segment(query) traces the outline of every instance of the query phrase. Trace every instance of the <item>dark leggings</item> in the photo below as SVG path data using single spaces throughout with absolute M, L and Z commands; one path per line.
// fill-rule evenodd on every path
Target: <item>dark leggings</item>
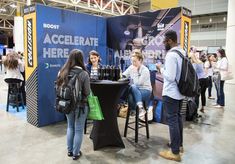
M 209 83 L 208 88 L 208 97 L 211 97 L 213 95 L 211 94 L 212 88 L 212 76 L 209 76 L 208 79 L 209 81 L 208 85 Z
M 201 78 L 203 79 L 199 79 L 199 81 L 201 89 L 201 94 L 200 95 L 196 96 L 195 99 L 195 101 L 198 107 L 199 107 L 199 98 L 200 96 L 201 95 L 202 106 L 205 106 L 206 104 L 206 98 L 205 93 L 208 86 L 208 78 Z

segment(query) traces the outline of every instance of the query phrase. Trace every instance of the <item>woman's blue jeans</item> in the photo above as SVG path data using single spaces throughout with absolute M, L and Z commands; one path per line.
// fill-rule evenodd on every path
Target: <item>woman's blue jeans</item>
M 146 104 L 147 105 L 148 105 L 151 93 L 151 91 L 149 90 L 144 89 L 140 89 L 135 85 L 134 84 L 130 86 L 129 90 L 128 101 L 128 105 L 129 105 L 131 110 L 135 110 L 136 108 L 137 102 L 145 102 Z
M 73 152 L 74 157 L 75 156 L 79 154 L 83 137 L 83 133 L 84 127 L 88 112 L 88 108 L 87 106 L 83 109 L 85 110 L 79 109 L 79 107 L 74 111 L 72 111 L 68 114 L 66 114 L 68 126 L 67 127 L 67 142 L 68 152 Z M 79 114 L 80 111 L 80 116 L 78 116 Z M 84 111 L 84 114 L 83 112 Z
M 216 87 L 217 95 L 217 104 L 221 106 L 225 106 L 225 100 L 224 87 L 224 83 L 226 82 L 221 80 L 220 83 L 220 87 L 218 87 L 220 88 Z

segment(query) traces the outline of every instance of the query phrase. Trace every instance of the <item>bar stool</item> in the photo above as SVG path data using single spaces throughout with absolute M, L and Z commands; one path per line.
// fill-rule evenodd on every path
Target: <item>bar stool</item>
M 128 107 L 127 115 L 126 120 L 124 132 L 124 137 L 128 136 L 127 135 L 127 132 L 128 128 L 129 128 L 135 131 L 135 142 L 138 143 L 138 136 L 139 128 L 145 127 L 146 129 L 146 136 L 148 140 L 149 136 L 149 129 L 148 118 L 148 114 L 146 111 L 145 115 L 145 119 L 142 124 L 142 122 L 140 122 L 139 117 L 139 110 L 137 106 L 136 109 L 135 121 L 131 122 L 129 122 L 129 120 L 131 109 Z M 143 103 L 144 109 L 148 109 L 146 108 L 146 104 L 144 101 Z M 129 125 L 134 124 L 135 124 L 135 128 L 134 128 Z
M 11 78 L 7 78 L 6 80 L 5 78 L 5 82 L 8 84 L 8 88 L 7 103 L 6 110 L 8 113 L 9 109 L 9 105 L 11 105 L 14 107 L 12 108 L 17 107 L 17 112 L 19 112 L 19 106 L 23 106 L 22 107 L 24 110 L 24 105 L 23 94 L 20 88 L 21 88 L 21 84 L 22 80 L 18 79 Z M 13 100 L 10 100 L 10 97 L 11 95 Z

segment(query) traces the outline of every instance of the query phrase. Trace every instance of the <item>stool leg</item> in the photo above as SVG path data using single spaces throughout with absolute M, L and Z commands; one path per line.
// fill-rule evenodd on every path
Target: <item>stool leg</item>
M 145 121 L 146 131 L 146 135 L 148 139 L 149 137 L 149 130 L 148 117 L 148 113 L 146 111 L 145 117 Z
M 128 136 L 127 135 L 127 131 L 129 122 L 130 111 L 131 111 L 129 107 L 128 106 L 127 113 L 126 120 L 124 132 L 124 137 Z
M 136 107 L 136 115 L 135 128 L 135 142 L 138 143 L 138 137 L 139 123 L 139 109 L 140 108 Z
M 19 99 L 18 98 L 19 94 L 17 92 L 16 96 L 16 100 L 17 112 L 19 112 Z
M 9 102 L 10 90 L 10 86 L 8 84 L 8 90 L 7 103 L 6 111 L 8 112 L 9 110 Z
M 23 93 L 21 92 L 20 94 L 22 107 L 24 110 L 24 104 Z

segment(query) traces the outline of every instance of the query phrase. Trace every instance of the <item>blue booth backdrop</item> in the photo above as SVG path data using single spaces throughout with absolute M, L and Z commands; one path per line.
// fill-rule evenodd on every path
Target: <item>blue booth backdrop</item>
M 66 61 L 69 53 L 72 49 L 81 49 L 84 53 L 84 60 L 87 62 L 89 50 L 95 50 L 100 53 L 103 63 L 106 64 L 106 21 L 104 18 L 85 14 L 82 14 L 66 10 L 48 7 L 40 5 L 36 5 L 34 9 L 31 8 L 25 9 L 25 27 L 27 27 L 26 36 L 26 40 L 30 41 L 30 32 L 27 26 L 34 17 L 30 17 L 30 14 L 36 14 L 36 20 L 33 20 L 37 26 L 31 29 L 36 31 L 36 44 L 34 48 L 36 48 L 35 54 L 32 54 L 37 61 L 34 73 L 29 72 L 30 65 L 26 64 L 26 87 L 31 93 L 27 95 L 27 121 L 36 126 L 43 126 L 60 121 L 65 119 L 64 115 L 55 111 L 54 106 L 55 101 L 54 82 L 60 69 Z M 26 46 L 27 51 L 26 56 L 26 63 L 30 62 L 30 49 Z M 33 91 L 31 88 L 35 85 L 37 85 L 37 90 Z M 36 103 L 34 99 L 30 101 L 31 97 L 35 97 Z M 36 82 L 30 77 L 36 78 Z M 31 94 L 36 91 L 35 95 Z M 33 40 L 31 44 L 35 44 Z

